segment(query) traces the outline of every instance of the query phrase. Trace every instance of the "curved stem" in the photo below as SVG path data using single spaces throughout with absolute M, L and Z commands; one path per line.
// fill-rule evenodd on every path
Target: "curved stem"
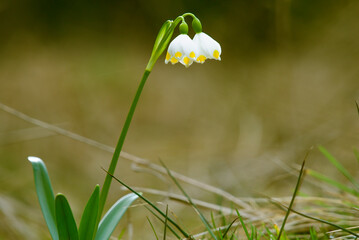
M 190 13 L 186 13 L 182 15 L 183 17 L 190 16 L 193 18 L 197 18 L 196 17 L 194 14 Z
M 101 191 L 99 205 L 99 210 L 98 219 L 100 219 L 102 214 L 103 210 L 107 197 L 111 183 L 112 179 L 111 175 L 113 175 L 120 155 L 126 136 L 137 104 L 144 86 L 147 79 L 151 71 L 150 71 L 146 69 L 144 73 L 134 98 L 123 127 L 111 161 L 108 171 L 111 174 L 107 174 Z

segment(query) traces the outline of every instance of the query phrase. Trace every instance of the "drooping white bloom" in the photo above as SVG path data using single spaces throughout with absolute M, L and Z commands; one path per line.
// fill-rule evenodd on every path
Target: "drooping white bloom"
M 210 59 L 221 60 L 220 56 L 221 54 L 221 48 L 220 44 L 208 35 L 202 32 L 195 34 L 193 41 L 196 45 L 196 49 L 197 51 L 195 53 L 196 57 L 195 61 L 200 63 L 204 63 L 207 58 Z
M 186 34 L 181 34 L 175 38 L 170 44 L 168 48 L 168 51 L 166 55 L 165 63 L 171 62 L 173 64 L 177 64 L 175 63 L 179 62 L 188 67 L 191 65 L 196 58 L 196 56 L 195 52 L 197 52 L 196 48 L 197 46 L 196 45 L 190 37 Z

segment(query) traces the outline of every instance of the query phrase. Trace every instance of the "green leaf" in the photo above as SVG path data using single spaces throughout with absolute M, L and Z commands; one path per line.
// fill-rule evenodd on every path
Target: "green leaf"
M 57 224 L 59 235 L 59 240 L 78 240 L 78 233 L 76 224 L 70 207 L 68 202 L 66 198 L 63 194 L 58 194 L 55 199 L 55 204 L 56 216 Z
M 126 195 L 120 199 L 110 208 L 101 221 L 96 235 L 95 240 L 102 240 L 109 239 L 112 233 L 125 212 L 132 203 L 132 202 L 138 198 L 139 197 L 135 194 L 131 193 Z
M 53 191 L 51 184 L 46 167 L 44 163 L 40 158 L 36 157 L 29 156 L 28 159 L 31 163 L 33 168 L 35 184 L 37 194 L 41 209 L 45 220 L 53 240 L 58 240 L 58 233 L 55 214 L 55 199 Z
M 90 198 L 87 203 L 82 216 L 79 228 L 79 239 L 82 240 L 93 240 L 97 229 L 97 224 L 96 226 L 98 213 L 99 203 L 99 196 L 100 188 L 97 184 Z

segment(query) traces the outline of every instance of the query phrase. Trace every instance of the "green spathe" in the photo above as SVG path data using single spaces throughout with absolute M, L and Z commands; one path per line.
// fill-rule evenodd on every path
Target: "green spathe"
M 194 16 L 192 23 L 193 30 L 194 30 L 196 34 L 199 33 L 203 32 L 202 31 L 202 25 L 199 19 L 195 17 Z

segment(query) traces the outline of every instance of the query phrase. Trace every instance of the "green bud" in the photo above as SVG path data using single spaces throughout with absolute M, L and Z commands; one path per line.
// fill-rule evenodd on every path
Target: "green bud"
M 195 17 L 196 18 L 193 18 L 192 24 L 193 30 L 196 32 L 194 33 L 198 33 L 202 32 L 202 27 L 201 23 L 199 19 Z
M 182 22 L 179 27 L 180 34 L 188 34 L 188 26 L 186 22 Z

